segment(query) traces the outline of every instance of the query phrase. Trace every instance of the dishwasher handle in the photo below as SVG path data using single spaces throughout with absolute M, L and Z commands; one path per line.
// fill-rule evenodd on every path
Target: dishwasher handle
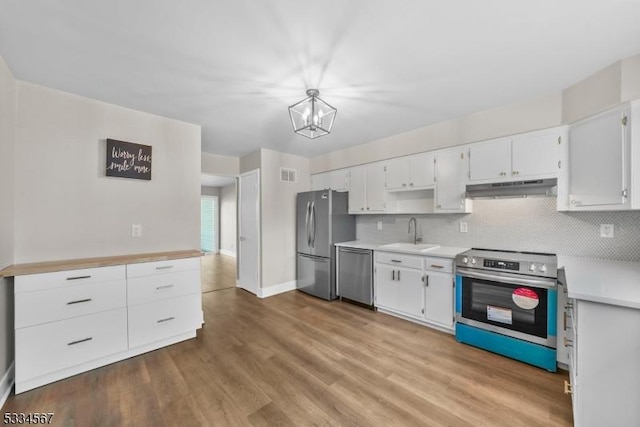
M 371 253 L 371 250 L 355 248 L 345 247 L 340 247 L 338 248 L 339 252 L 350 253 L 368 255 Z

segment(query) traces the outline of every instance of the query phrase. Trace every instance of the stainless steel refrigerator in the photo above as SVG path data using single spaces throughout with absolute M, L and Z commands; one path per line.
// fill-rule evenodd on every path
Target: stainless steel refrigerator
M 335 271 L 336 259 L 335 243 L 355 240 L 355 217 L 348 214 L 348 194 L 329 190 L 297 193 L 297 289 L 309 294 L 328 300 L 336 299 Z

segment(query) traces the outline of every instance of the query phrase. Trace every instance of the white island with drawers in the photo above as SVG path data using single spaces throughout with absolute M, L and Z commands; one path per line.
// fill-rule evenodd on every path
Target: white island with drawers
M 83 372 L 194 337 L 203 323 L 200 283 L 200 251 L 181 251 L 161 253 L 16 265 L 1 271 L 3 277 L 14 277 L 15 307 L 15 391 L 20 393 Z

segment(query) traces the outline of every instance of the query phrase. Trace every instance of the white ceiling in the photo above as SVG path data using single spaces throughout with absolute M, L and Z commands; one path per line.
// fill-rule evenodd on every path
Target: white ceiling
M 395 0 L 212 0 L 108 0 L 1 0 L 0 5 L 0 51 L 16 78 L 93 98 L 202 125 L 203 151 L 236 156 L 249 153 L 261 147 L 307 156 L 312 156 L 362 143 L 481 110 L 557 92 L 620 59 L 640 52 L 640 5 L 637 1 Z M 286 108 L 304 97 L 306 88 L 319 88 L 322 98 L 339 109 L 332 134 L 312 141 L 293 133 Z
M 210 187 L 223 187 L 231 184 L 235 182 L 235 178 L 224 177 L 205 174 L 201 174 L 201 186 Z

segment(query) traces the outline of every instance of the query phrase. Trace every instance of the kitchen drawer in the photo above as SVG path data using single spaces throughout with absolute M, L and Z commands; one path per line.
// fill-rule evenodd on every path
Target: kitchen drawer
M 105 282 L 109 281 L 122 280 L 126 279 L 126 271 L 124 265 L 74 270 L 18 276 L 15 277 L 15 294 L 34 291 L 80 285 L 81 284 Z
M 112 354 L 127 350 L 127 315 L 126 308 L 91 315 L 15 330 L 15 358 L 16 380 L 23 381 L 80 364 Z
M 132 278 L 128 279 L 127 294 L 128 305 L 135 305 L 172 298 L 179 296 L 201 292 L 200 269 L 196 270 L 179 271 L 162 274 Z
M 423 258 L 418 256 L 404 255 L 389 252 L 385 252 L 375 251 L 375 258 L 376 262 L 409 268 L 422 269 Z
M 15 329 L 22 328 L 44 323 L 73 318 L 110 310 L 126 307 L 126 279 L 97 283 L 91 283 L 31 292 L 15 293 Z
M 200 258 L 185 258 L 183 259 L 179 259 L 153 262 L 130 264 L 127 265 L 127 277 L 129 278 L 146 276 L 166 273 L 171 272 L 193 270 L 200 270 Z
M 200 328 L 202 324 L 202 313 L 201 294 L 197 293 L 172 299 L 159 301 L 128 308 L 129 330 L 129 347 L 133 348 L 195 330 Z
M 453 273 L 453 261 L 449 259 L 434 257 L 425 257 L 425 270 L 437 271 L 447 273 Z

